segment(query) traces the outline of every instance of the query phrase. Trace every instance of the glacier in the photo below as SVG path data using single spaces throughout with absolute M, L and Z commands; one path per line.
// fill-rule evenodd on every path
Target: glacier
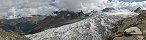
M 111 34 L 115 29 L 112 28 L 115 28 L 115 23 L 118 21 L 124 19 L 122 18 L 126 18 L 129 17 L 134 16 L 139 14 L 128 11 L 118 11 L 116 12 L 110 12 L 111 14 L 107 14 L 109 13 L 109 12 L 105 12 L 101 13 L 99 12 L 95 13 L 95 15 L 89 18 L 82 20 L 81 21 L 70 24 L 64 25 L 57 28 L 54 28 L 48 29 L 38 33 L 26 35 L 24 36 L 31 38 L 33 40 L 102 40 L 102 38 Z M 120 13 L 126 13 L 124 14 L 118 14 Z M 113 13 L 117 13 L 116 14 L 112 14 Z

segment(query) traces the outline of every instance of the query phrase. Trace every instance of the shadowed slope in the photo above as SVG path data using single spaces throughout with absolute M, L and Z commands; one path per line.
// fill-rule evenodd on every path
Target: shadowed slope
M 49 16 L 43 20 L 35 26 L 34 27 L 32 30 L 31 29 L 29 33 L 36 33 L 44 30 L 47 29 L 59 27 L 63 25 L 69 24 L 75 22 L 82 20 L 90 16 L 88 14 L 84 14 L 81 10 L 81 12 L 77 12 L 65 11 L 59 11 L 61 12 L 56 11 L 56 12 L 53 13 L 57 15 L 58 16 Z

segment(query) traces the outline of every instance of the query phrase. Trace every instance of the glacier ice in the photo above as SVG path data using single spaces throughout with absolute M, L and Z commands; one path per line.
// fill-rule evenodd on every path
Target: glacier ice
M 112 32 L 112 28 L 116 27 L 114 25 L 114 23 L 126 17 L 132 16 L 136 14 L 129 11 L 125 12 L 125 11 L 122 12 L 126 14 L 122 14 L 118 15 L 118 14 L 120 11 L 118 12 L 112 12 L 114 13 L 118 13 L 114 15 L 112 14 L 107 14 L 110 12 L 102 13 L 98 13 L 95 15 L 89 18 L 82 20 L 81 21 L 70 24 L 64 25 L 57 28 L 54 28 L 48 29 L 44 31 L 38 33 L 26 35 L 24 36 L 29 37 L 33 40 L 102 40 L 102 38 L 111 34 Z M 124 16 L 119 16 L 122 15 Z

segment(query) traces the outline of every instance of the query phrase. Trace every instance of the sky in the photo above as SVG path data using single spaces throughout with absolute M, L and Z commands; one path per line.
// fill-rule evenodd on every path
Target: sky
M 121 0 L 119 1 L 130 2 L 141 2 L 145 0 Z
M 62 10 L 76 11 L 74 12 L 82 10 L 86 13 L 91 11 L 94 10 L 98 11 L 108 7 L 112 7 L 118 9 L 122 9 L 133 10 L 137 8 L 137 7 L 141 7 L 142 9 L 146 9 L 145 6 L 146 8 L 146 1 L 140 0 L 109 0 L 111 1 L 107 0 L 0 0 L 0 19 L 7 18 L 5 19 L 10 19 L 24 17 L 30 17 L 32 15 L 53 15 L 51 14 L 53 11 Z

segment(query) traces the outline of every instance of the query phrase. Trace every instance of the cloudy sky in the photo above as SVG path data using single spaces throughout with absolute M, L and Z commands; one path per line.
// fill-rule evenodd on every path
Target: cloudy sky
M 82 11 L 87 12 L 93 10 L 101 10 L 107 7 L 112 7 L 122 9 L 134 9 L 138 7 L 140 7 L 145 8 L 146 6 L 146 1 L 142 0 L 119 0 L 121 1 L 117 0 L 109 0 L 111 1 L 107 0 L 0 0 L 0 19 L 5 18 L 14 18 L 21 17 L 25 17 L 33 15 L 46 15 L 46 14 L 48 15 L 52 13 L 53 11 L 60 10 L 65 10 L 67 9 L 71 11 L 75 11 L 84 10 Z

